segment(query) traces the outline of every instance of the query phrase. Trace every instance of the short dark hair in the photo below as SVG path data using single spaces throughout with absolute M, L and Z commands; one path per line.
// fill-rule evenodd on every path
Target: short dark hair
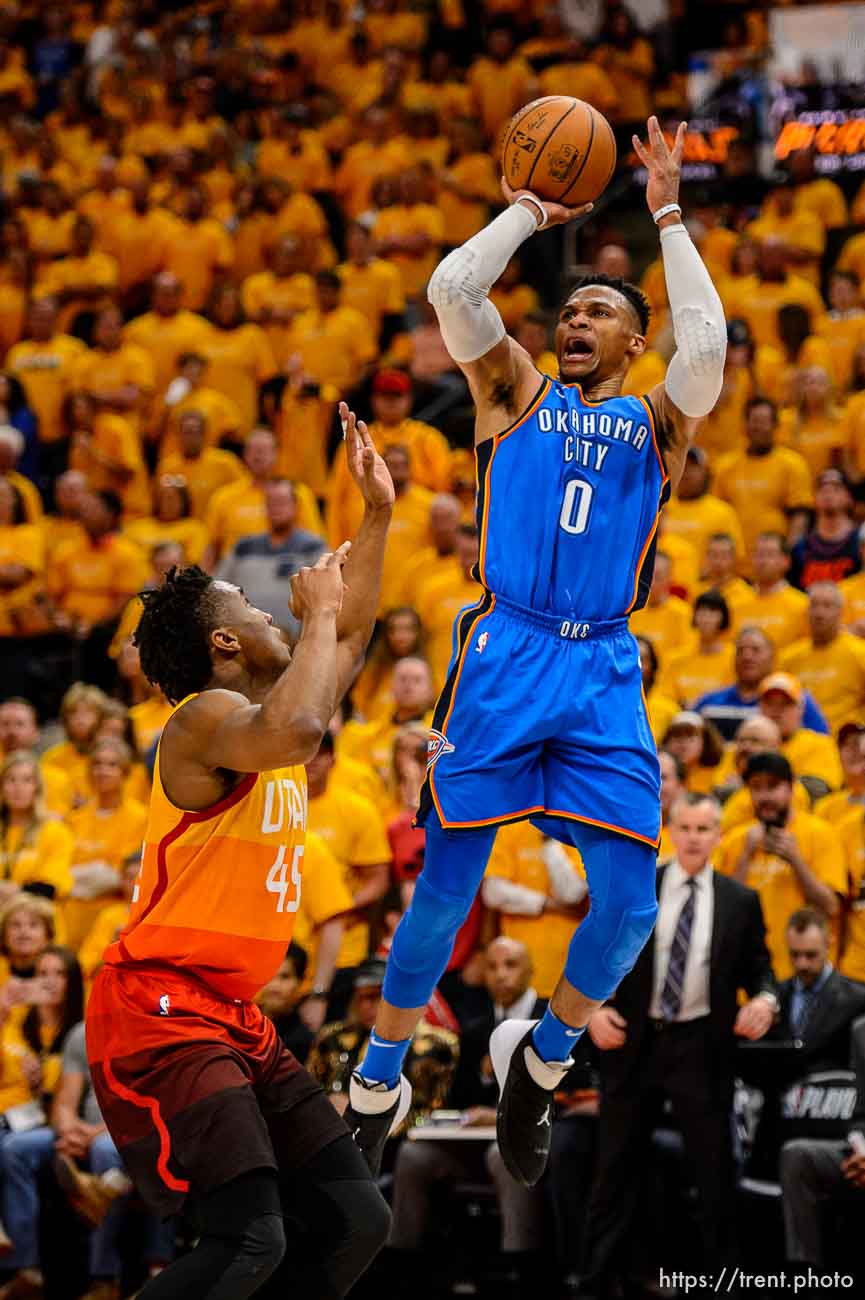
M 777 405 L 771 397 L 763 394 L 756 394 L 747 401 L 745 408 L 746 417 L 750 414 L 752 410 L 761 407 L 768 407 L 772 410 L 773 422 L 777 422 Z
M 721 614 L 721 630 L 726 630 L 730 624 L 730 614 L 727 602 L 721 593 L 716 589 L 712 588 L 698 596 L 694 605 L 695 616 L 698 609 L 703 608 L 711 609 Z
M 295 941 L 291 941 L 286 952 L 284 960 L 289 962 L 293 965 L 295 976 L 301 983 L 305 975 L 308 964 L 308 955 L 305 949 Z
M 595 285 L 610 288 L 619 293 L 626 298 L 634 310 L 640 323 L 641 333 L 646 334 L 651 316 L 651 309 L 648 299 L 637 286 L 621 277 L 614 277 L 600 272 L 581 277 L 567 294 L 566 303 L 579 290 Z
M 659 658 L 654 644 L 650 638 L 645 636 L 640 635 L 636 637 L 639 646 L 645 646 L 648 654 L 650 666 L 650 686 L 653 685 L 659 670 Z
M 757 540 L 766 539 L 771 539 L 776 541 L 784 554 L 789 555 L 791 551 L 788 541 L 783 534 L 775 530 L 763 530 L 758 535 Z
M 106 509 L 112 516 L 116 520 L 122 516 L 124 509 L 123 502 L 117 493 L 109 489 L 100 489 L 94 493 Z
M 792 784 L 793 780 L 793 772 L 787 757 L 775 751 L 763 751 L 752 755 L 749 759 L 744 770 L 744 780 L 746 784 L 755 775 L 767 775 L 773 777 L 777 781 Z
M 800 934 L 815 925 L 828 937 L 830 931 L 829 921 L 825 913 L 814 908 L 806 907 L 794 911 L 787 921 L 786 929 L 795 931 Z
M 133 641 L 139 651 L 142 669 L 150 682 L 160 688 L 171 703 L 176 704 L 186 696 L 205 689 L 214 673 L 208 638 L 218 616 L 218 603 L 213 591 L 213 578 L 197 566 L 179 568 L 175 566 L 168 573 L 161 587 L 139 593 L 144 608 Z

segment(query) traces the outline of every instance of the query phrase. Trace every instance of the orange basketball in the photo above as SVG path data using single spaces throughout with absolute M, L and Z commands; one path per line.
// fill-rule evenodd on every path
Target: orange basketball
M 588 103 L 572 97 L 556 95 L 536 100 L 519 110 L 513 117 L 505 130 L 502 151 L 503 177 L 513 189 L 529 189 L 540 197 L 574 207 L 596 200 L 602 194 L 614 172 L 617 155 L 614 134 L 605 117 Z

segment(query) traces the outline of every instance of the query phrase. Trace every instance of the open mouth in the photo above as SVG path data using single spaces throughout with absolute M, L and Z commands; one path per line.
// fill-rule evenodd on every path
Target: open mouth
M 591 343 L 585 339 L 573 339 L 566 344 L 563 354 L 563 359 L 567 361 L 573 360 L 578 361 L 587 359 L 594 355 L 594 349 Z

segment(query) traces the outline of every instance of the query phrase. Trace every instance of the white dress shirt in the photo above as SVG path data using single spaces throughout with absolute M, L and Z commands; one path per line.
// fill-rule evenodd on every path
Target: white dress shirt
M 661 997 L 667 973 L 672 945 L 681 909 L 688 898 L 688 881 L 695 880 L 695 909 L 684 976 L 680 1010 L 675 1020 L 681 1022 L 708 1015 L 710 1011 L 709 983 L 710 975 L 710 955 L 714 910 L 713 867 L 708 863 L 696 876 L 689 876 L 674 857 L 665 868 L 659 899 L 659 908 L 654 935 L 654 969 L 653 990 L 649 1008 L 650 1018 L 662 1019 Z
M 530 986 L 508 1009 L 498 1003 L 494 1003 L 494 1018 L 497 1025 L 505 1020 L 516 1019 L 529 1019 L 537 998 L 536 990 Z

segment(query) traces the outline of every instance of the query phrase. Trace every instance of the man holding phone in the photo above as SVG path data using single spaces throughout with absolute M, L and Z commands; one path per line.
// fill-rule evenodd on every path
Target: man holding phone
M 815 907 L 836 923 L 847 887 L 847 869 L 843 847 L 833 826 L 793 805 L 793 771 L 787 758 L 773 750 L 752 755 L 744 771 L 744 783 L 751 797 L 755 818 L 725 835 L 715 858 L 716 869 L 758 890 L 766 920 L 767 941 L 776 978 L 783 979 L 794 974 L 786 941 L 786 926 L 791 914 L 805 906 Z M 837 924 L 833 924 L 832 957 L 837 955 Z

